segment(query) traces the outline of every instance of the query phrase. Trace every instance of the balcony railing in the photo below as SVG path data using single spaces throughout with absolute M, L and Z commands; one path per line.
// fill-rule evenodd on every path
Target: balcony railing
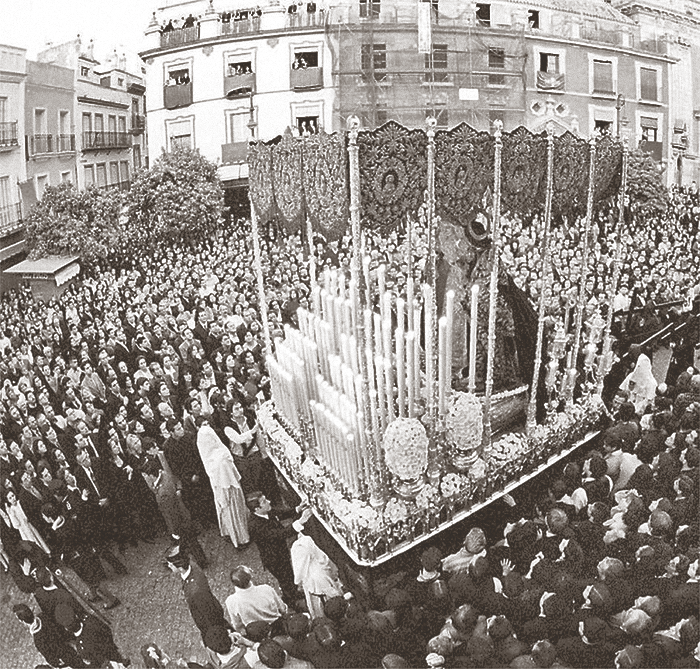
M 639 149 L 643 152 L 648 154 L 657 162 L 661 162 L 663 157 L 663 142 L 654 142 L 642 140 L 639 145 Z
M 241 74 L 224 77 L 224 93 L 225 97 L 231 98 L 248 95 L 255 91 L 256 77 L 255 73 L 250 73 L 246 74 Z
M 63 134 L 57 136 L 57 148 L 56 146 L 58 152 L 71 152 L 75 151 L 75 134 Z
M 53 153 L 53 139 L 52 135 L 33 135 L 29 137 L 29 151 L 31 156 L 42 154 Z
M 132 114 L 131 121 L 131 132 L 134 134 L 139 134 L 144 131 L 145 125 L 145 116 L 137 114 Z
M 82 150 L 95 150 L 119 148 L 127 148 L 131 145 L 129 133 L 125 132 L 103 131 L 83 131 Z
M 192 82 L 184 84 L 167 86 L 164 86 L 164 107 L 167 109 L 174 109 L 192 104 Z
M 0 207 L 0 235 L 4 236 L 22 227 L 23 223 L 21 207 L 20 203 Z
M 115 189 L 124 192 L 129 190 L 131 184 L 130 180 L 123 181 L 97 186 L 101 190 L 110 190 Z
M 180 28 L 162 32 L 160 38 L 160 42 L 161 48 L 173 47 L 197 41 L 199 38 L 200 33 L 199 24 L 185 28 Z
M 582 26 L 580 32 L 581 38 L 588 41 L 599 42 L 615 45 L 620 45 L 623 41 L 622 33 L 617 30 L 606 30 L 592 27 Z
M 286 28 L 322 27 L 325 23 L 326 12 L 308 12 L 302 11 L 299 12 L 287 14 Z
M 323 86 L 323 67 L 311 67 L 307 68 L 291 69 L 291 87 L 295 90 L 305 90 L 319 88 Z
M 0 122 L 0 147 L 13 147 L 19 145 L 17 133 L 17 123 L 15 120 L 10 122 Z
M 260 18 L 259 16 L 237 20 L 231 20 L 226 22 L 222 21 L 220 25 L 220 32 L 221 36 L 244 34 L 259 32 L 260 30 Z
M 235 142 L 221 145 L 222 151 L 222 164 L 235 164 L 247 162 L 248 142 Z

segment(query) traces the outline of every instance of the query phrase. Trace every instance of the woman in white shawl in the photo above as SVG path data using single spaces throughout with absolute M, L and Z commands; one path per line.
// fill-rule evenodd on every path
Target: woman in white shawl
M 290 551 L 295 583 L 303 589 L 309 614 L 312 619 L 325 616 L 323 606 L 326 599 L 337 596 L 343 596 L 342 587 L 338 577 L 338 570 L 336 566 L 325 553 L 315 543 L 311 537 L 303 533 L 304 515 L 292 525 L 298 533 L 298 538 L 292 545 Z
M 634 404 L 637 415 L 641 416 L 644 412 L 650 402 L 654 400 L 658 383 L 653 375 L 651 362 L 648 356 L 641 354 L 638 359 L 634 370 L 628 375 L 620 386 L 620 390 L 629 392 L 629 401 Z
M 219 438 L 206 419 L 202 419 L 197 436 L 197 446 L 213 492 L 221 535 L 230 537 L 235 548 L 250 541 L 248 529 L 247 510 L 243 493 L 240 484 L 240 475 L 235 466 L 231 453 Z

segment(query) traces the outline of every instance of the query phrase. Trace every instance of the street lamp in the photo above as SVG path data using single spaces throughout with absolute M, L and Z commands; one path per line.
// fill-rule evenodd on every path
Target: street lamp
M 249 111 L 250 117 L 247 125 L 250 131 L 250 139 L 255 139 L 255 129 L 257 125 L 255 118 L 255 110 L 253 102 L 253 98 L 254 92 L 252 87 L 251 87 L 249 99 L 250 103 Z
M 618 141 L 620 138 L 620 133 L 621 111 L 625 104 L 625 96 L 621 93 L 617 95 L 615 109 L 616 107 L 616 137 Z

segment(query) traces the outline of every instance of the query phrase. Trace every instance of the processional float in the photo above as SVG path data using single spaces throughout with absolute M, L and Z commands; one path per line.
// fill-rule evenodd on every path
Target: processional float
M 573 450 L 599 424 L 604 411 L 600 396 L 605 375 L 612 365 L 612 309 L 586 317 L 586 282 L 596 210 L 612 203 L 617 212 L 613 233 L 616 249 L 608 293 L 610 305 L 619 279 L 627 159 L 626 148 L 606 135 L 586 141 L 568 133 L 556 137 L 551 126 L 537 135 L 521 127 L 511 132 L 479 132 L 464 124 L 449 130 L 436 130 L 434 118 L 422 129 L 408 129 L 392 121 L 373 131 L 360 130 L 358 118 L 350 117 L 347 132 L 294 138 L 289 131 L 272 142 L 252 142 L 248 158 L 254 253 L 272 397 L 257 413 L 271 455 L 288 481 L 309 498 L 317 517 L 357 564 L 376 565 L 473 512 Z M 493 387 L 508 365 L 498 338 L 505 325 L 498 319 L 510 284 L 501 267 L 502 221 L 507 216 L 538 227 L 542 280 L 526 368 L 527 378 Z M 297 311 L 299 330 L 286 326 L 285 337 L 271 344 L 258 228 L 276 218 L 290 230 L 301 230 L 309 242 L 311 307 Z M 576 226 L 579 240 L 578 296 L 571 319 L 553 324 L 547 320 L 546 306 L 552 281 L 550 243 L 554 225 Z M 405 286 L 388 286 L 385 265 L 374 266 L 364 236 L 372 231 L 387 235 L 397 230 L 403 235 L 408 269 Z M 337 240 L 347 232 L 353 236 L 350 276 L 338 269 L 316 273 L 313 238 Z M 414 281 L 413 248 L 417 227 L 428 237 L 422 280 Z M 513 430 L 513 419 L 522 407 L 526 420 Z M 472 262 L 472 274 L 465 280 L 464 266 Z

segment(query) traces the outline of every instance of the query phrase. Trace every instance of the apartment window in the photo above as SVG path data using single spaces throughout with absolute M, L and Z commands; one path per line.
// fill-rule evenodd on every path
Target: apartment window
M 227 68 L 226 76 L 248 75 L 253 73 L 252 62 L 251 58 L 238 58 L 228 61 Z
M 651 142 L 658 142 L 658 120 L 653 117 L 641 117 L 640 120 L 642 141 Z
M 87 187 L 95 184 L 95 174 L 93 165 L 84 165 L 84 177 L 85 187 Z
M 108 118 L 108 130 L 111 135 L 115 135 L 117 131 L 117 117 L 114 115 L 110 115 Z
M 437 15 L 439 8 L 439 0 L 420 0 L 425 3 L 430 3 L 432 9 Z
M 94 114 L 94 131 L 97 133 L 104 133 L 104 118 L 102 114 Z
M 387 76 L 386 44 L 363 44 L 361 47 L 361 68 L 364 81 L 372 78 L 376 81 L 384 81 Z
M 0 123 L 3 123 L 7 121 L 7 97 L 0 97 Z
M 119 162 L 110 162 L 110 180 L 111 184 L 118 184 L 120 180 L 119 177 Z
M 96 166 L 97 183 L 98 187 L 103 187 L 107 185 L 107 178 L 106 163 L 98 164 Z
M 135 170 L 141 168 L 141 148 L 138 144 L 134 144 L 132 148 L 133 154 L 133 162 Z
M 72 181 L 72 175 L 70 171 L 66 171 L 61 173 L 61 182 L 63 183 L 67 183 Z
M 316 114 L 315 116 L 298 116 L 296 119 L 296 124 L 299 134 L 303 136 L 317 133 L 319 128 L 319 118 Z
M 92 129 L 92 117 L 90 113 L 83 113 L 82 118 L 82 126 L 83 132 L 90 132 Z
M 124 79 L 122 78 L 118 78 L 118 86 L 123 86 L 124 84 Z
M 488 65 L 489 69 L 505 69 L 505 50 L 501 48 L 488 47 Z M 505 78 L 504 74 L 492 73 L 494 74 L 489 74 L 488 84 L 502 86 L 505 82 Z
M 550 74 L 560 74 L 560 65 L 559 54 L 543 53 L 539 54 L 540 63 L 539 70 Z
M 110 76 L 100 77 L 100 86 L 109 88 L 111 85 L 111 78 Z
M 528 24 L 531 29 L 540 29 L 540 14 L 538 10 L 528 10 Z
M 640 70 L 640 92 L 642 100 L 654 101 L 658 101 L 657 74 L 657 70 L 643 67 Z
M 613 65 L 612 61 L 604 60 L 593 60 L 593 92 L 614 95 L 613 74 Z
M 59 111 L 59 135 L 66 135 L 70 134 L 70 117 L 68 111 Z
M 251 129 L 248 125 L 250 121 L 250 110 L 243 110 L 229 114 L 229 139 L 230 143 L 247 142 L 252 136 Z
M 132 113 L 137 115 L 139 114 L 140 106 L 139 99 L 137 98 L 132 98 Z
M 491 26 L 491 4 L 486 4 L 476 3 L 476 18 L 478 23 L 485 26 Z
M 448 80 L 448 53 L 446 44 L 434 44 L 432 48 L 432 54 L 424 54 L 424 65 L 426 70 L 425 75 L 425 81 L 444 82 Z
M 37 198 L 41 199 L 46 188 L 49 184 L 49 179 L 48 175 L 38 175 L 36 178 L 36 190 Z
M 190 149 L 192 148 L 192 141 L 191 132 L 186 134 L 178 134 L 171 136 L 171 150 Z
M 47 128 L 46 109 L 34 109 L 34 135 L 47 135 Z
M 129 165 L 128 161 L 120 161 L 120 182 L 125 183 L 129 182 L 130 178 L 129 173 Z
M 9 180 L 9 176 L 0 177 L 0 216 L 2 215 L 2 211 L 7 207 L 11 205 Z
M 361 18 L 378 18 L 380 14 L 380 4 L 379 0 L 360 0 L 359 5 L 359 13 Z
M 318 51 L 300 51 L 294 53 L 294 60 L 292 64 L 292 69 L 301 69 L 314 68 L 318 67 Z
M 81 73 L 81 76 L 84 77 L 88 77 L 90 73 L 90 71 L 89 67 L 83 66 L 82 65 L 80 69 Z
M 126 124 L 126 117 L 124 116 L 119 116 L 118 121 L 118 131 L 121 133 L 126 133 L 127 129 Z
M 166 86 L 185 85 L 191 82 L 189 67 L 176 66 L 168 71 L 168 77 L 166 81 Z
M 596 132 L 602 135 L 611 135 L 612 133 L 613 125 L 612 121 L 596 119 L 594 124 L 594 128 Z

